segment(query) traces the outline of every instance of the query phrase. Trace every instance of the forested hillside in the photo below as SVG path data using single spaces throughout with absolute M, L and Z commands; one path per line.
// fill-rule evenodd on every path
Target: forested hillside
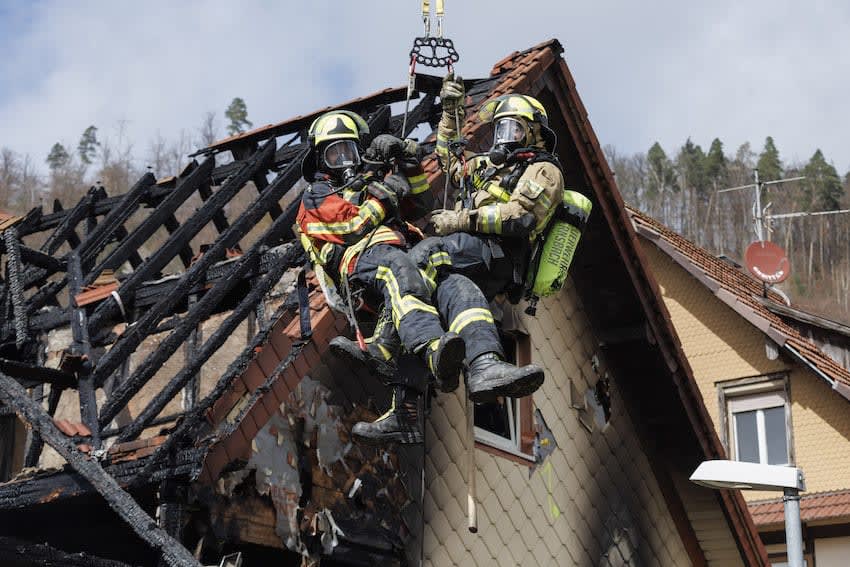
M 753 183 L 753 170 L 757 168 L 762 181 L 805 176 L 805 180 L 769 185 L 763 189 L 762 202 L 770 214 L 831 211 L 850 209 L 850 174 L 839 175 L 834 165 L 818 148 L 806 163 L 784 163 L 774 140 L 768 136 L 759 152 L 746 143 L 732 153 L 727 153 L 721 141 L 714 138 L 707 151 L 690 139 L 669 155 L 657 142 L 645 153 L 625 155 L 610 146 L 606 148 L 608 160 L 626 202 L 656 218 L 701 246 L 718 255 L 725 255 L 743 264 L 742 257 L 747 245 L 757 239 L 753 226 L 754 189 L 721 193 L 717 190 Z M 775 219 L 769 223 L 766 237 L 784 247 L 791 262 L 791 276 L 780 287 L 791 299 L 794 304 L 834 320 L 850 323 L 850 214 L 829 214 L 793 218 Z
M 818 149 L 806 163 L 784 163 L 775 141 L 769 136 L 759 150 L 746 143 L 729 153 L 718 138 L 712 141 L 707 151 L 688 138 L 682 146 L 668 153 L 657 142 L 646 153 L 624 154 L 609 145 L 605 151 L 625 201 L 656 218 L 713 253 L 741 261 L 746 246 L 756 239 L 753 227 L 753 189 L 718 194 L 718 190 L 752 183 L 755 167 L 764 181 L 805 175 L 805 180 L 768 186 L 763 193 L 763 202 L 773 214 L 808 211 L 815 212 L 850 208 L 850 173 L 839 174 L 832 162 Z M 183 132 L 171 139 L 159 137 L 141 148 L 129 144 L 118 127 L 105 137 L 93 125 L 84 131 L 76 145 L 57 142 L 46 147 L 44 157 L 20 155 L 12 148 L 0 147 L 0 209 L 20 214 L 39 204 L 49 213 L 57 200 L 65 207 L 72 206 L 91 186 L 101 183 L 110 195 L 123 192 L 148 168 L 157 176 L 174 175 L 186 162 L 188 153 L 222 136 L 215 113 L 207 113 L 194 132 Z M 850 213 L 786 219 L 772 221 L 768 237 L 785 248 L 791 261 L 792 275 L 781 287 L 795 304 L 838 321 L 850 323 Z M 235 134 L 251 126 L 243 99 L 236 98 L 225 111 L 227 134 Z M 239 208 L 239 198 L 230 206 Z

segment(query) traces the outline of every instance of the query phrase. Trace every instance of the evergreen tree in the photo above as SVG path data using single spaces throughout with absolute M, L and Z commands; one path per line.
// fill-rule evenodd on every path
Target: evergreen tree
M 705 163 L 706 157 L 700 145 L 694 144 L 689 137 L 680 150 L 677 160 L 677 168 L 679 172 L 682 187 L 693 189 L 701 200 L 707 201 L 709 186 L 705 168 Z
M 845 193 L 839 176 L 834 166 L 826 161 L 822 152 L 819 148 L 802 171 L 806 178 L 805 182 L 808 204 L 818 210 L 835 210 L 840 208 L 840 200 Z
M 657 195 L 667 190 L 671 190 L 678 191 L 679 187 L 676 181 L 675 168 L 658 142 L 655 142 L 648 152 L 647 155 L 648 168 L 649 172 L 647 183 L 647 191 L 652 196 Z
M 768 136 L 765 141 L 764 148 L 758 159 L 757 166 L 759 173 L 759 177 L 761 181 L 772 181 L 782 178 L 783 169 L 783 165 L 779 157 L 779 153 L 771 136 Z
M 67 166 L 70 162 L 70 155 L 62 144 L 57 141 L 52 147 L 46 159 L 46 162 L 50 168 L 51 172 L 55 172 Z
M 86 165 L 91 164 L 97 152 L 97 148 L 101 145 L 97 138 L 97 129 L 94 125 L 90 125 L 83 133 L 78 144 L 77 152 L 80 157 L 81 162 Z
M 726 184 L 726 180 L 728 173 L 727 165 L 727 160 L 723 152 L 723 143 L 716 137 L 712 142 L 705 161 L 705 172 L 707 180 L 715 190 Z
M 242 98 L 236 96 L 225 111 L 225 117 L 230 121 L 227 128 L 229 134 L 234 135 L 243 132 L 248 128 L 252 127 L 253 123 L 247 119 L 247 108 L 246 104 Z

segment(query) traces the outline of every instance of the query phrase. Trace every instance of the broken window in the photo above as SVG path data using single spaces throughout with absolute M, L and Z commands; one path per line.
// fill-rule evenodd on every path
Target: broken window
M 520 399 L 501 397 L 494 403 L 475 404 L 474 424 L 476 441 L 498 450 L 533 461 L 533 443 L 534 435 L 532 423 L 532 403 L 531 396 Z M 523 365 L 530 363 L 530 341 L 528 335 L 502 333 L 502 339 L 506 360 L 511 363 Z
M 721 398 L 721 407 L 724 412 L 726 444 L 732 458 L 739 461 L 777 465 L 792 464 L 790 426 L 790 407 L 788 401 L 786 377 L 756 377 L 728 384 L 720 388 Z

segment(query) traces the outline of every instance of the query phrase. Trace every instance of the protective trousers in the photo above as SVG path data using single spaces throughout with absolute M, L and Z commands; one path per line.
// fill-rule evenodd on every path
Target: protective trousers
M 482 236 L 461 232 L 439 237 L 429 237 L 414 246 L 409 254 L 430 280 L 437 281 L 446 273 L 452 273 L 464 275 L 477 285 L 489 303 L 497 294 L 505 292 L 511 287 L 524 279 L 525 274 L 517 272 L 524 269 L 524 259 L 515 257 L 516 253 L 508 247 L 502 246 L 494 237 Z
M 463 339 L 466 346 L 466 360 L 471 361 L 483 353 L 495 353 L 504 358 L 503 347 L 487 301 L 479 288 L 465 276 L 458 274 L 447 274 L 438 281 L 435 297 L 435 303 L 447 326 L 449 331 L 459 334 Z
M 353 273 L 349 275 L 349 283 L 365 288 L 367 302 L 375 306 L 380 304 L 389 305 L 393 324 L 397 330 L 402 343 L 410 352 L 415 352 L 433 340 L 441 337 L 444 333 L 437 310 L 429 301 L 430 292 L 412 258 L 402 250 L 391 245 L 379 244 L 368 248 L 359 256 Z

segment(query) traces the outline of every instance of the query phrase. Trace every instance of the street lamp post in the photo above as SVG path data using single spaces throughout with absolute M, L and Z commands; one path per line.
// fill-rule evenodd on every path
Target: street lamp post
M 786 538 L 786 550 L 789 567 L 804 567 L 799 492 L 805 490 L 805 483 L 802 470 L 792 467 L 723 460 L 712 460 L 701 463 L 689 479 L 696 483 L 713 489 L 732 489 L 782 491 L 783 496 Z

